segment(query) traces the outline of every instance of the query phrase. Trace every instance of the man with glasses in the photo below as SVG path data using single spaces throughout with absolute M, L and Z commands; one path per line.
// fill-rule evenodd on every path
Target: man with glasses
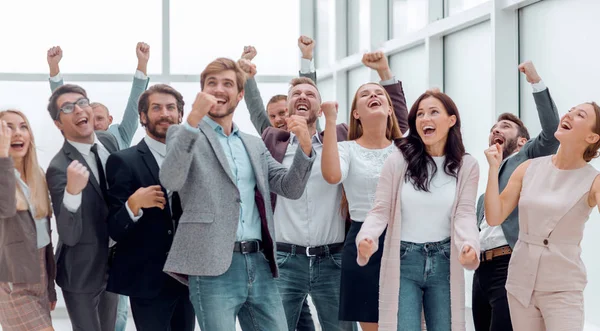
M 73 329 L 84 331 L 114 331 L 117 311 L 118 295 L 105 291 L 109 258 L 109 240 L 107 224 L 108 208 L 106 201 L 107 187 L 105 172 L 105 164 L 110 154 L 118 151 L 118 143 L 113 135 L 102 131 L 94 132 L 93 121 L 93 111 L 84 89 L 75 85 L 64 85 L 55 90 L 49 99 L 48 110 L 53 121 L 65 138 L 63 146 L 51 161 L 47 171 L 46 177 L 51 196 L 59 237 L 56 254 L 57 264 L 57 273 L 56 282 L 61 287 Z

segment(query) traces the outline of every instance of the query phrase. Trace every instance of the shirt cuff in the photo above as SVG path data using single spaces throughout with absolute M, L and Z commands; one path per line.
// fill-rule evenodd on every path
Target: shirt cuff
M 541 80 L 537 83 L 532 83 L 531 86 L 534 94 L 535 93 L 540 92 L 545 90 L 547 88 L 546 86 L 542 80 Z
M 135 78 L 143 80 L 147 80 L 148 78 L 144 73 L 139 70 L 136 70 L 135 74 L 134 75 Z
M 383 86 L 387 86 L 392 85 L 398 83 L 394 75 L 392 78 L 388 80 L 384 80 L 380 81 L 380 84 Z
M 81 193 L 75 195 L 69 194 L 65 188 L 63 199 L 63 203 L 66 208 L 69 212 L 74 213 L 78 210 L 81 205 L 82 195 Z
M 184 127 L 185 128 L 190 131 L 196 133 L 198 132 L 198 128 L 195 128 L 190 125 L 186 120 L 183 125 Z
M 135 216 L 130 208 L 128 204 L 128 202 L 125 203 L 126 209 L 129 215 L 133 222 L 137 222 L 143 215 L 143 211 L 140 207 L 139 211 L 139 215 Z
M 300 72 L 304 74 L 306 73 L 315 72 L 314 62 L 312 60 L 304 59 L 306 58 L 301 58 L 301 67 Z
M 59 82 L 63 79 L 61 74 L 60 71 L 57 75 L 50 77 L 50 81 L 55 82 Z

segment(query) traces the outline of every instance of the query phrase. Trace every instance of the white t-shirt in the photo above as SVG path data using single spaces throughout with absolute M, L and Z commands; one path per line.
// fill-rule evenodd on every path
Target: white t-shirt
M 381 171 L 386 159 L 396 147 L 393 143 L 382 149 L 369 149 L 361 146 L 355 141 L 346 141 L 338 143 L 341 171 L 341 182 L 344 188 L 348 202 L 350 216 L 352 220 L 359 222 L 363 222 L 373 205 L 375 198 L 375 194 Z
M 450 237 L 450 228 L 452 208 L 455 199 L 457 180 L 455 177 L 450 176 L 444 172 L 444 166 L 445 156 L 433 158 L 437 166 L 437 170 L 430 183 L 428 192 L 416 190 L 411 182 L 404 182 L 402 186 L 401 197 L 401 210 L 402 223 L 401 240 L 415 243 L 438 242 Z

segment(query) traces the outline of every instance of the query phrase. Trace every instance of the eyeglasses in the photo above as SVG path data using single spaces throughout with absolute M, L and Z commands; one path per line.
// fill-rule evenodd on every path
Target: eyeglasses
M 63 105 L 59 110 L 66 114 L 72 113 L 75 109 L 76 104 L 77 105 L 81 108 L 89 106 L 90 104 L 88 99 L 84 97 L 79 99 L 75 102 L 74 103 L 68 102 L 63 104 Z M 59 116 L 59 112 L 57 115 L 57 120 Z

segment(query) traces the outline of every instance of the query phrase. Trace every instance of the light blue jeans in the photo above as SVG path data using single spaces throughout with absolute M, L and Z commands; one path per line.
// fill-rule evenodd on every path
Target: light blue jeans
M 398 331 L 408 331 L 421 330 L 421 313 L 423 310 L 428 331 L 451 331 L 450 294 L 450 238 L 439 242 L 417 244 L 403 241 L 401 243 L 401 268 L 398 317 Z
M 119 295 L 119 300 L 117 310 L 117 316 L 116 320 L 115 331 L 125 331 L 126 329 L 127 322 L 128 316 L 128 297 L 123 295 Z
M 282 301 L 267 261 L 262 252 L 244 254 L 234 251 L 230 268 L 223 274 L 219 276 L 189 276 L 189 286 L 190 298 L 201 330 L 218 331 L 230 331 L 236 329 L 236 316 L 239 320 L 240 325 L 243 330 L 262 331 L 281 331 L 287 329 Z

